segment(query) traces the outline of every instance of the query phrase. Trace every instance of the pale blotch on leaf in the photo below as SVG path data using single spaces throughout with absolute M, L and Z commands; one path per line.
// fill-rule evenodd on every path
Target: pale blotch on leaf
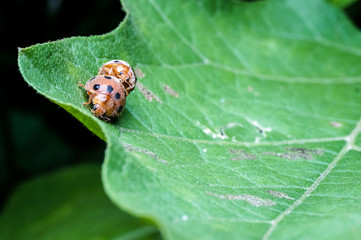
M 290 197 L 285 193 L 271 190 L 267 190 L 267 192 L 277 198 L 283 198 L 287 199 L 294 200 L 294 198 Z
M 248 86 L 247 88 L 248 92 L 250 92 L 254 94 L 254 96 L 259 96 L 259 92 L 255 91 L 254 90 L 252 86 Z
M 303 159 L 308 160 L 312 160 L 314 159 L 314 155 L 317 155 L 322 156 L 324 151 L 322 150 L 324 149 L 315 149 L 297 148 L 287 148 L 287 151 L 283 153 L 271 152 L 265 152 L 261 153 L 264 155 L 268 155 L 280 157 L 286 159 L 294 160 Z
M 331 124 L 329 125 L 335 128 L 339 128 L 343 126 L 343 124 L 338 122 L 332 122 L 328 123 Z
M 179 96 L 178 92 L 177 92 L 169 86 L 168 85 L 164 85 L 163 87 L 166 93 L 167 93 L 172 96 L 176 98 L 180 97 Z
M 149 90 L 142 84 L 138 82 L 137 85 L 137 86 L 139 90 L 150 103 L 154 98 L 157 102 L 161 103 L 163 102 L 162 100 Z
M 227 194 L 229 195 L 223 195 L 215 193 L 209 192 L 205 192 L 209 195 L 217 197 L 221 199 L 232 200 L 243 200 L 247 202 L 251 205 L 256 207 L 265 206 L 272 206 L 276 204 L 276 203 L 269 199 L 263 199 L 257 196 L 247 194 L 237 195 L 233 195 Z
M 228 138 L 229 137 L 225 134 L 223 129 L 216 129 L 213 131 L 209 128 L 205 126 L 198 121 L 196 121 L 196 125 L 201 127 L 203 132 L 207 135 L 212 137 L 214 139 L 218 138 L 223 140 Z
M 256 155 L 251 153 L 246 152 L 246 151 L 238 149 L 229 149 L 229 152 L 233 155 L 235 156 L 230 160 L 254 160 L 256 159 Z
M 142 149 L 137 147 L 135 147 L 129 144 L 123 144 L 123 147 L 129 151 L 131 152 L 135 151 L 146 154 L 147 155 L 155 159 L 161 163 L 165 164 L 169 164 L 168 163 L 167 161 L 160 158 L 155 154 L 154 153 L 147 150 Z
M 223 139 L 227 139 L 228 137 L 228 136 L 224 134 L 225 133 L 218 130 L 217 132 L 214 132 L 208 128 L 204 128 L 206 129 L 203 129 L 203 132 L 208 135 L 212 137 L 213 139 L 218 138 Z
M 229 138 L 234 142 L 236 142 L 237 141 L 235 136 L 231 136 L 231 138 L 230 136 L 226 134 L 226 130 L 227 131 L 233 128 L 240 127 L 238 128 L 243 128 L 243 125 L 240 123 L 234 122 L 230 122 L 228 123 L 219 130 L 220 132 L 221 133 Z
M 242 124 L 235 122 L 231 122 L 227 123 L 223 128 L 220 129 L 223 131 L 227 130 L 228 129 L 236 127 L 241 127 L 242 129 L 243 125 Z
M 255 120 L 251 120 L 250 118 L 246 117 L 245 116 L 245 120 L 250 124 L 253 125 L 262 136 L 264 138 L 268 137 L 267 136 L 267 132 L 271 132 L 272 130 L 272 128 L 270 127 L 265 127 L 263 126 Z M 255 143 L 259 143 L 260 139 L 260 137 L 256 137 L 255 139 Z
M 144 78 L 145 77 L 145 73 L 143 72 L 142 71 L 140 68 L 135 68 L 134 70 L 137 77 L 138 78 Z

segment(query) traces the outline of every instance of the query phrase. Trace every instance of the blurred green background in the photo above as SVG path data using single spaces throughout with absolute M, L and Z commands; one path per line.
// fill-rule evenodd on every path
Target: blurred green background
M 60 168 L 92 162 L 100 167 L 104 157 L 105 143 L 89 131 L 73 117 L 65 111 L 38 94 L 24 82 L 17 65 L 17 47 L 26 47 L 32 45 L 74 36 L 84 36 L 101 34 L 111 31 L 121 22 L 125 15 L 118 0 L 39 0 L 35 1 L 15 0 L 13 1 L 0 1 L 0 51 L 2 92 L 0 96 L 1 100 L 0 137 L 0 210 L 4 209 L 11 195 L 20 184 Z M 347 7 L 345 11 L 356 25 L 361 26 L 361 2 L 359 1 Z

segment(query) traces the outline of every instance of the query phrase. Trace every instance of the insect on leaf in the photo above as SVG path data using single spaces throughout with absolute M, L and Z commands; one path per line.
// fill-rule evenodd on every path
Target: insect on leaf
M 204 0 L 199 1 L 125 0 L 121 3 L 129 14 L 116 30 L 101 36 L 71 38 L 21 49 L 19 55 L 20 67 L 25 80 L 39 92 L 66 109 L 107 142 L 106 156 L 103 166 L 103 183 L 109 197 L 121 208 L 133 214 L 153 220 L 167 239 L 356 239 L 361 235 L 360 142 L 361 120 L 361 34 L 340 10 L 321 0 L 220 1 Z M 128 96 L 126 108 L 118 122 L 114 124 L 106 123 L 94 117 L 82 104 L 86 99 L 85 92 L 77 87 L 77 81 L 84 82 L 96 74 L 100 65 L 112 59 L 124 59 L 133 66 L 138 76 L 137 88 Z

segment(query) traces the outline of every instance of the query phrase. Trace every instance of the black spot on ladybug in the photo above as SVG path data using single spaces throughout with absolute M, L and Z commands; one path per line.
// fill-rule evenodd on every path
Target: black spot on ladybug
M 109 76 L 103 76 L 107 79 L 111 79 L 111 77 Z
M 114 60 L 114 64 L 115 63 L 121 62 L 118 60 Z
M 119 72 L 119 75 L 122 75 L 123 73 L 124 72 Z
M 129 81 L 130 78 L 129 77 L 125 80 L 128 81 Z
M 113 87 L 110 85 L 107 86 L 107 90 L 110 94 L 113 90 Z
M 99 84 L 95 84 L 93 87 L 94 90 L 99 90 L 100 86 Z
M 97 108 L 97 105 L 94 105 L 93 110 L 97 110 L 98 106 Z
M 120 112 L 122 111 L 123 107 L 124 106 L 120 106 L 117 111 Z
M 117 92 L 115 95 L 115 97 L 116 99 L 120 99 L 120 93 Z

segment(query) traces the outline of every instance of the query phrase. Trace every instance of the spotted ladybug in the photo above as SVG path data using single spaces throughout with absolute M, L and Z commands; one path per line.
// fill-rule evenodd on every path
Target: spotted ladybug
M 122 83 L 116 77 L 107 75 L 98 75 L 87 81 L 86 85 L 79 83 L 77 84 L 84 88 L 89 96 L 88 102 L 85 102 L 84 105 L 92 104 L 93 106 L 91 112 L 97 117 L 107 122 L 108 122 L 116 118 L 121 114 L 124 109 L 126 102 L 126 91 Z
M 126 91 L 127 97 L 131 91 L 133 91 L 136 85 L 137 79 L 134 71 L 130 64 L 125 61 L 121 60 L 112 60 L 110 61 L 105 63 L 99 70 L 98 75 L 106 75 L 113 76 L 119 79 L 122 83 L 123 84 Z

